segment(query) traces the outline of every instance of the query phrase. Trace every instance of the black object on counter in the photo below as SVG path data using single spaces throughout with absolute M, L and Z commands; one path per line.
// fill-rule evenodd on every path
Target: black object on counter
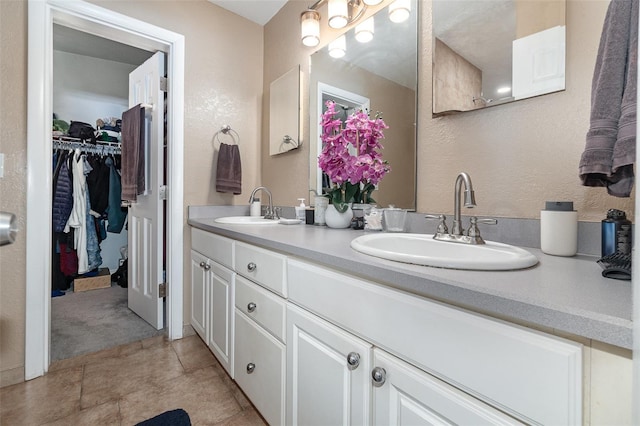
M 624 211 L 613 209 L 608 210 L 606 219 L 602 220 L 601 229 L 601 256 L 604 257 L 616 253 L 631 254 L 632 226 L 631 222 L 627 219 Z
M 620 253 L 618 252 L 603 257 L 596 262 L 603 268 L 602 273 L 603 277 L 624 280 L 631 280 L 631 254 Z

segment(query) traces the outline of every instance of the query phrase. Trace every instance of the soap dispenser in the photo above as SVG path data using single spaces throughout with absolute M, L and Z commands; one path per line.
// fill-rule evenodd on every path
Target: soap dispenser
M 303 198 L 298 198 L 297 200 L 301 203 L 297 206 L 295 208 L 296 219 L 300 220 L 304 222 L 305 220 L 305 214 L 306 206 L 304 202 L 306 200 Z

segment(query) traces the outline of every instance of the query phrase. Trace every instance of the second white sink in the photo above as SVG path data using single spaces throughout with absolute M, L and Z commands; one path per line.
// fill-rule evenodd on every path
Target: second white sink
M 272 219 L 265 219 L 264 217 L 256 216 L 231 216 L 227 217 L 223 217 L 215 219 L 215 222 L 225 224 L 235 224 L 258 225 L 271 225 L 278 224 L 278 220 Z
M 538 259 L 531 253 L 523 249 L 510 245 L 488 241 L 483 245 L 471 245 L 434 240 L 431 234 L 379 233 L 363 235 L 352 240 L 351 247 L 357 251 L 365 254 L 399 262 L 453 269 L 478 270 L 511 270 L 528 268 L 538 263 Z

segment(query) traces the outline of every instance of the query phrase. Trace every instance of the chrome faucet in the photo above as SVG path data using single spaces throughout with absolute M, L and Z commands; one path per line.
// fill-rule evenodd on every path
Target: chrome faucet
M 252 191 L 249 201 L 250 206 L 253 202 L 257 191 L 261 190 L 267 193 L 268 197 L 268 205 L 264 217 L 266 219 L 280 219 L 276 211 L 273 206 L 272 201 L 272 194 L 267 188 L 263 186 L 259 186 Z
M 475 216 L 470 218 L 470 225 L 469 229 L 465 235 L 461 220 L 461 193 L 463 183 L 464 185 L 464 206 L 468 208 L 472 208 L 476 206 L 474 191 L 470 177 L 466 172 L 461 172 L 457 176 L 454 188 L 454 216 L 451 233 L 448 232 L 445 215 L 426 215 L 425 218 L 430 219 L 437 219 L 440 221 L 433 238 L 439 240 L 450 242 L 455 242 L 469 244 L 486 244 L 481 236 L 477 225 L 478 223 L 493 224 L 497 224 L 497 220 L 489 218 L 485 219 L 479 219 Z
M 472 208 L 476 206 L 474 191 L 472 185 L 471 180 L 468 174 L 464 172 L 460 172 L 456 179 L 454 190 L 454 216 L 451 234 L 454 235 L 463 235 L 464 230 L 461 224 L 461 212 L 460 199 L 462 186 L 463 182 L 465 187 L 464 194 L 464 206 L 468 208 Z

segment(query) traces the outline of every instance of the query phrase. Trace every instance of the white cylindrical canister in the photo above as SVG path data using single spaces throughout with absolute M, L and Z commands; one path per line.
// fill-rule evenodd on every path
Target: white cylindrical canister
M 559 256 L 573 256 L 577 254 L 578 236 L 578 216 L 577 211 L 573 211 L 573 202 L 546 202 L 546 209 L 541 211 L 540 223 L 541 235 L 541 250 L 547 254 Z

